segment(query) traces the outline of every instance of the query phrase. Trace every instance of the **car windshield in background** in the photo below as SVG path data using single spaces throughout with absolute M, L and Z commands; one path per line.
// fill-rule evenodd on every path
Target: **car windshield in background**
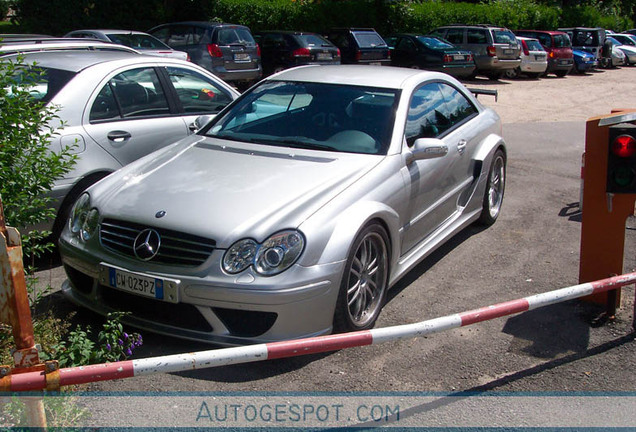
M 385 47 L 387 46 L 385 42 L 377 33 L 371 32 L 358 32 L 353 34 L 358 43 L 361 48 L 378 47 Z
M 28 72 L 24 69 L 17 73 L 15 77 L 16 83 L 24 88 L 27 88 L 33 100 L 46 103 L 52 100 L 55 95 L 75 76 L 74 72 L 58 69 L 35 67 Z
M 224 115 L 214 120 L 206 135 L 211 137 L 276 146 L 366 154 L 386 154 L 393 129 L 395 110 L 399 95 L 398 90 L 331 84 L 271 81 L 263 83 L 247 94 Z
M 553 36 L 554 42 L 554 47 L 558 48 L 571 47 L 571 42 L 568 36 L 562 34 L 558 34 Z
M 137 34 L 108 34 L 107 36 L 115 43 L 139 49 L 171 49 L 167 45 L 155 38 L 149 36 Z
M 516 39 L 515 35 L 510 31 L 506 30 L 494 30 L 493 32 L 494 42 L 497 43 L 503 43 L 508 44 L 515 43 Z
M 454 46 L 438 38 L 422 36 L 418 36 L 417 39 L 427 47 L 434 50 L 441 50 L 449 48 L 454 48 Z

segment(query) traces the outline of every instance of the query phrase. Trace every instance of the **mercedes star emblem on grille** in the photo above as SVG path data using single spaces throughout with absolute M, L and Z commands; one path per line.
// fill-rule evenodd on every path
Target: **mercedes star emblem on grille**
M 157 254 L 161 245 L 161 239 L 159 233 L 153 229 L 145 229 L 139 233 L 135 239 L 134 244 L 134 253 L 136 257 L 144 261 L 148 261 L 155 257 Z

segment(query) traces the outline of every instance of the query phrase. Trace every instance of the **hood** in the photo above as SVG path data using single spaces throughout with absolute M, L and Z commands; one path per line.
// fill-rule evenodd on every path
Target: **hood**
M 102 217 L 119 219 L 151 226 L 185 232 L 213 239 L 219 248 L 227 248 L 238 239 L 249 237 L 261 242 L 277 230 L 297 227 L 311 215 L 380 162 L 383 156 L 313 151 L 230 142 L 200 136 L 198 141 L 187 140 L 181 144 L 156 153 L 130 168 L 124 168 L 93 189 L 93 203 L 99 210 Z M 166 215 L 159 219 L 154 216 L 161 210 Z

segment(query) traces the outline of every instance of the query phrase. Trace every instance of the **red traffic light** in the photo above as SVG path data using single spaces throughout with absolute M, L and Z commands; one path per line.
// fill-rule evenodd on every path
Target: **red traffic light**
M 611 149 L 612 153 L 619 157 L 624 158 L 628 158 L 636 155 L 636 139 L 629 135 L 620 135 L 616 137 L 612 143 Z

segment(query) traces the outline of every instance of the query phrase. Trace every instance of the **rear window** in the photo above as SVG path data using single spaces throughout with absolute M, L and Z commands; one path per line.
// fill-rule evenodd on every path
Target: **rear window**
M 558 34 L 560 35 L 554 35 L 553 37 L 554 43 L 554 47 L 561 48 L 567 47 L 571 47 L 571 43 L 569 38 L 567 35 L 563 34 Z
M 53 99 L 53 98 L 76 74 L 73 72 L 58 69 L 39 67 L 31 68 L 31 72 L 27 72 L 23 69 L 14 76 L 15 83 L 24 89 L 28 90 L 33 100 L 47 103 Z
M 544 50 L 541 44 L 536 40 L 527 40 L 526 42 L 526 46 L 527 46 L 529 50 L 534 51 L 544 51 Z
M 301 42 L 302 46 L 306 46 L 310 47 L 317 46 L 317 47 L 324 46 L 333 46 L 330 42 L 318 35 L 314 35 L 308 34 L 310 35 L 297 35 L 296 38 Z
M 440 39 L 432 37 L 418 36 L 417 39 L 427 47 L 434 50 L 441 50 L 449 48 L 454 48 L 454 46 Z
M 232 45 L 236 45 L 255 46 L 256 43 L 249 30 L 242 28 L 221 28 L 217 34 L 217 43 L 223 46 Z
M 517 42 L 515 36 L 511 31 L 507 30 L 493 30 L 493 38 L 495 43 L 509 44 Z
M 353 33 L 356 40 L 361 48 L 385 47 L 387 46 L 385 42 L 377 33 L 371 32 L 357 32 Z

